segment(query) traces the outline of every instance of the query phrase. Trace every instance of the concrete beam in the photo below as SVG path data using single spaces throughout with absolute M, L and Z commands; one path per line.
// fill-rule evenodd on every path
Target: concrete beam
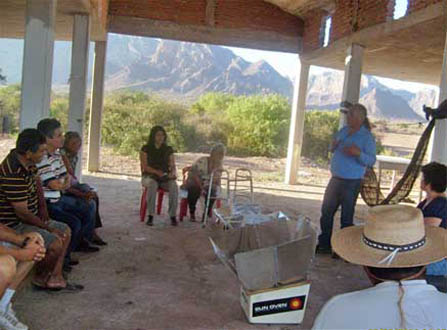
M 90 36 L 90 17 L 87 15 L 74 15 L 73 33 L 72 56 L 69 96 L 68 130 L 78 132 L 82 138 L 83 136 L 83 128 L 86 98 L 87 78 L 88 60 Z M 76 171 L 76 175 L 80 178 L 82 166 L 82 157 L 81 156 Z M 82 149 L 79 154 L 82 155 Z
M 312 65 L 318 65 L 319 59 L 326 56 L 342 51 L 354 43 L 363 44 L 365 41 L 372 40 L 394 34 L 400 31 L 408 29 L 416 25 L 430 21 L 442 16 L 444 12 L 444 8 L 442 3 L 437 3 L 403 17 L 398 20 L 389 21 L 366 28 L 360 30 L 347 36 L 331 42 L 327 47 L 322 47 L 314 51 L 300 55 L 303 59 L 307 61 Z
M 297 75 L 295 80 L 293 102 L 292 107 L 291 120 L 289 132 L 288 150 L 286 167 L 285 180 L 286 184 L 298 184 L 298 172 L 300 161 L 303 137 L 305 113 L 306 99 L 310 65 L 301 61 L 297 71 Z
M 26 1 L 26 20 L 23 61 L 21 103 L 19 126 L 20 130 L 27 128 L 35 128 L 41 118 L 48 117 L 49 113 L 53 59 L 54 37 L 54 24 L 57 0 Z
M 430 161 L 434 161 L 442 163 L 447 165 L 447 118 L 442 120 L 437 120 L 435 126 L 432 141 L 430 156 Z M 444 50 L 443 63 L 441 75 L 441 79 L 439 93 L 439 103 L 447 99 L 447 32 L 446 34 L 445 45 Z
M 292 36 L 270 31 L 266 31 L 249 28 L 221 28 L 206 26 L 177 24 L 172 22 L 122 16 L 109 16 L 109 32 L 122 34 L 151 37 L 176 40 L 239 47 L 295 53 L 300 53 L 302 46 L 302 38 L 297 36 Z
M 89 127 L 89 138 L 87 162 L 88 166 L 88 171 L 94 172 L 99 171 L 100 165 L 101 126 L 104 94 L 104 81 L 107 43 L 100 41 L 95 43 L 95 49 L 92 90 L 91 101 Z
M 346 58 L 345 63 L 345 69 L 344 82 L 342 94 L 342 101 L 347 101 L 353 104 L 358 103 L 359 99 L 361 82 L 362 70 L 363 52 L 364 48 L 361 46 L 356 44 L 352 44 L 348 49 Z M 346 114 L 340 112 L 340 117 L 339 128 L 343 128 L 346 124 Z

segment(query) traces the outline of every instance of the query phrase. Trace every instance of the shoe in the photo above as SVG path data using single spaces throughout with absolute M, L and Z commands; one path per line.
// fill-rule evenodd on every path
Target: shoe
M 339 255 L 333 251 L 332 250 L 331 257 L 333 259 L 340 259 Z
M 79 264 L 79 260 L 75 259 L 70 259 L 70 261 L 68 263 L 69 266 L 75 266 Z
M 330 247 L 326 247 L 319 245 L 317 245 L 316 248 L 315 253 L 318 254 L 332 254 L 332 249 Z
M 100 248 L 99 248 L 95 246 L 87 245 L 84 245 L 80 246 L 74 251 L 79 252 L 91 253 L 100 251 Z
M 7 307 L 7 312 L 17 323 L 17 327 L 19 327 L 21 329 L 28 329 L 28 326 L 27 326 L 18 320 L 18 319 L 15 312 L 12 307 L 12 303 L 10 302 Z
M 175 217 L 171 217 L 171 225 L 173 226 L 177 226 L 177 222 Z
M 196 222 L 195 214 L 190 214 L 190 222 Z
M 33 285 L 35 290 L 41 291 L 54 292 L 62 292 L 73 293 L 78 292 L 84 289 L 84 286 L 80 284 L 71 283 L 67 283 L 65 287 L 44 287 L 34 284 Z M 0 325 L 1 330 L 1 326 L 1 322 Z
M 28 328 L 27 326 L 17 320 L 18 319 L 9 312 L 5 311 L 0 313 L 0 328 L 6 330 L 27 330 Z
M 107 245 L 107 242 L 106 242 L 100 238 L 97 234 L 94 234 L 94 235 L 91 241 L 92 244 L 100 246 L 104 246 Z
M 153 216 L 148 216 L 148 218 L 146 224 L 146 225 L 151 226 L 153 226 Z
M 80 284 L 70 283 L 67 282 L 67 283 L 66 287 L 61 289 L 60 291 L 70 293 L 75 293 L 83 290 L 84 288 L 84 286 Z

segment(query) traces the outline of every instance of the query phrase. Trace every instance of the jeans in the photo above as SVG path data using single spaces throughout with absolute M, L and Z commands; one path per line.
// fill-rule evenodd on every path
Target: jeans
M 72 232 L 72 238 L 70 243 L 69 250 L 72 251 L 78 246 L 82 239 L 91 240 L 95 226 L 96 204 L 92 201 L 86 201 L 76 197 L 68 195 L 64 195 L 55 203 L 47 202 L 47 206 L 50 218 L 67 224 L 70 228 Z
M 325 191 L 324 198 L 321 210 L 320 227 L 321 225 L 321 233 L 318 238 L 319 242 L 318 241 L 319 246 L 326 248 L 330 248 L 334 217 L 334 216 L 341 204 L 341 228 L 352 226 L 356 202 L 360 191 L 361 183 L 361 179 L 343 179 L 335 177 L 332 177 Z
M 99 212 L 99 200 L 96 196 L 93 200 L 95 202 L 96 206 L 96 213 L 95 228 L 99 228 L 102 227 L 102 223 L 101 218 Z M 71 186 L 73 188 L 82 192 L 86 193 L 93 190 L 88 184 L 82 183 L 77 183 Z

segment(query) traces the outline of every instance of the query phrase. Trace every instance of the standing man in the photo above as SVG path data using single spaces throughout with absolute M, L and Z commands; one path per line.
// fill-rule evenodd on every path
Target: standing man
M 332 253 L 331 244 L 331 239 L 334 216 L 341 204 L 341 228 L 352 226 L 356 202 L 358 197 L 361 185 L 361 181 L 367 168 L 373 166 L 376 160 L 376 146 L 374 136 L 372 135 L 366 108 L 360 104 L 354 104 L 349 109 L 347 116 L 347 126 L 343 127 L 335 136 L 331 148 L 333 155 L 331 162 L 331 174 L 332 176 L 326 189 L 322 206 L 320 219 L 321 233 L 318 238 L 317 253 L 328 254 Z

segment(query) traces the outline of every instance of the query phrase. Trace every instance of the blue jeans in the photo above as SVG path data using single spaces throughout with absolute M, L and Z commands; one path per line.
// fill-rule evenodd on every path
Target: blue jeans
M 55 203 L 47 202 L 48 211 L 51 219 L 66 223 L 72 229 L 72 238 L 70 244 L 69 250 L 72 251 L 77 247 L 82 239 L 91 240 L 95 226 L 96 206 L 93 200 L 88 202 L 80 198 L 68 195 L 64 195 Z
M 318 241 L 319 246 L 326 248 L 330 248 L 334 217 L 334 216 L 341 204 L 341 228 L 352 226 L 356 202 L 360 191 L 361 183 L 361 179 L 343 179 L 335 177 L 332 177 L 325 191 L 324 198 L 321 210 L 320 226 L 322 231 L 318 238 L 319 242 Z

